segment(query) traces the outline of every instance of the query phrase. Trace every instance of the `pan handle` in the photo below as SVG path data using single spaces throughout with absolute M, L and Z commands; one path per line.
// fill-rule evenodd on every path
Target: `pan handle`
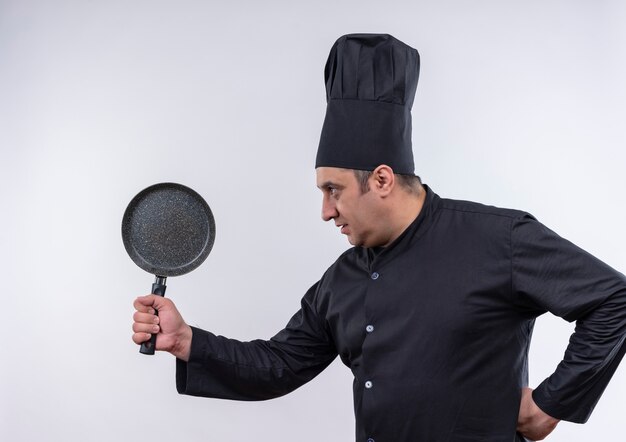
M 156 342 L 157 334 L 152 334 L 150 339 L 142 343 L 139 350 L 141 354 L 150 355 L 154 355 L 155 351 Z M 155 281 L 152 285 L 151 293 L 156 295 L 163 296 L 165 295 L 166 287 L 166 277 L 156 276 Z M 155 315 L 158 316 L 158 312 L 155 308 Z

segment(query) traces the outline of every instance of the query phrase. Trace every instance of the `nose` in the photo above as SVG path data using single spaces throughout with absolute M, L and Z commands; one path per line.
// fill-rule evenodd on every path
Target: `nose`
M 338 212 L 335 204 L 333 200 L 327 196 L 324 196 L 322 204 L 322 211 L 321 216 L 324 221 L 329 221 L 334 218 L 338 217 Z

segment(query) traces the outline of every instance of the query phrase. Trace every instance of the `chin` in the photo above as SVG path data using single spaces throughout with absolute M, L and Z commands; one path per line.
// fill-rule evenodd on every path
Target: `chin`
M 349 243 L 353 246 L 357 247 L 361 247 L 363 246 L 362 242 L 361 242 L 356 239 L 349 236 L 348 235 L 347 239 Z
M 371 247 L 371 245 L 366 244 L 366 242 L 357 238 L 354 238 L 348 237 L 348 241 L 352 246 L 357 247 L 363 247 L 368 248 L 366 247 Z
M 377 241 L 372 241 L 371 238 L 368 242 L 368 238 L 353 236 L 353 234 L 349 234 L 347 237 L 348 241 L 352 246 L 357 247 L 369 248 L 372 247 L 376 247 L 380 244 L 372 243 Z

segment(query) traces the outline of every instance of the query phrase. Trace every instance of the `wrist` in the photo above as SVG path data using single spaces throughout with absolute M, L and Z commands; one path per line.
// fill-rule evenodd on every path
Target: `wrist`
M 560 422 L 560 419 L 553 417 L 551 413 L 550 413 L 535 399 L 537 394 L 537 390 L 532 390 L 531 395 L 534 413 L 539 416 L 546 421 L 556 424 Z
M 559 420 L 549 415 L 540 408 L 534 401 L 532 394 L 532 389 L 526 387 L 522 389 L 522 393 L 521 398 L 517 429 L 525 438 L 532 440 L 542 440 L 553 431 L 559 422 Z
M 191 327 L 186 324 L 185 325 L 177 339 L 176 343 L 171 353 L 177 358 L 182 360 L 186 362 L 189 360 L 191 349 L 191 345 L 193 334 Z

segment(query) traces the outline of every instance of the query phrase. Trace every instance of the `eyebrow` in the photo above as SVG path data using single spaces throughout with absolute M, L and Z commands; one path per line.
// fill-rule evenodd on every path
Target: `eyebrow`
M 346 187 L 335 183 L 331 181 L 327 181 L 322 184 L 318 186 L 316 186 L 320 189 L 326 189 L 330 187 L 333 187 L 339 190 L 340 190 Z

